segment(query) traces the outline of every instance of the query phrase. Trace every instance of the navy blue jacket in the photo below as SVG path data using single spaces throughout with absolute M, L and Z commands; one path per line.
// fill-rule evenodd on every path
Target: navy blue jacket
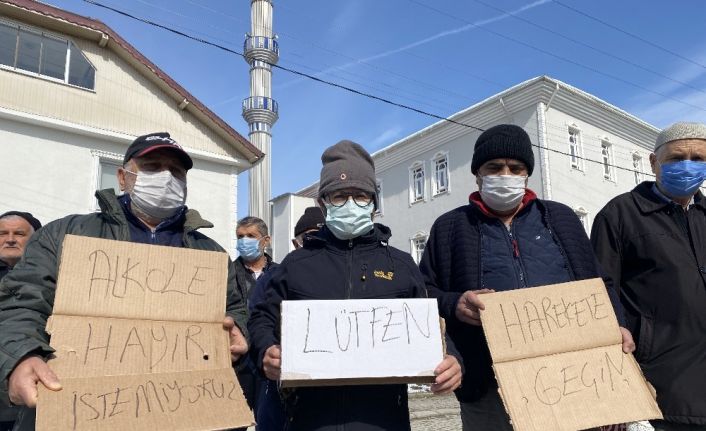
M 249 322 L 252 343 L 251 348 L 259 369 L 262 369 L 262 359 L 268 347 L 280 343 L 280 305 L 282 300 L 320 299 L 324 300 L 427 297 L 422 276 L 410 255 L 388 245 L 390 229 L 376 223 L 374 231 L 350 241 L 339 240 L 324 226 L 316 236 L 307 237 L 303 248 L 291 252 L 272 274 L 272 279 L 266 287 L 266 301 L 256 306 Z M 288 430 L 333 430 L 344 429 L 349 431 L 376 430 L 410 430 L 406 385 L 372 385 L 298 388 L 285 399 Z M 374 277 L 374 271 L 393 272 L 392 279 Z M 447 342 L 447 349 L 452 353 L 452 346 Z
M 496 219 L 489 217 L 473 202 L 441 215 L 433 224 L 420 266 L 429 294 L 438 299 L 441 316 L 446 319 L 447 331 L 464 360 L 465 371 L 462 385 L 456 392 L 457 398 L 463 402 L 473 401 L 484 395 L 489 389 L 497 387 L 491 365 L 492 361 L 481 327 L 469 325 L 458 320 L 455 315 L 456 305 L 461 295 L 468 290 L 477 290 L 483 288 L 482 249 L 481 228 L 489 223 L 496 223 Z M 542 221 L 552 236 L 568 266 L 568 273 L 571 281 L 600 277 L 600 270 L 590 242 L 580 220 L 570 208 L 557 202 L 536 199 L 528 204 L 529 210 L 533 207 L 540 212 Z M 610 280 L 604 278 L 619 322 L 623 323 L 623 312 Z M 541 272 L 533 268 L 534 274 Z M 535 261 L 538 265 L 542 258 Z

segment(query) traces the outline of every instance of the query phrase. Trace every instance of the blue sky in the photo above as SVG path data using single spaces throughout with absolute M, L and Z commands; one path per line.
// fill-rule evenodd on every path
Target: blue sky
M 661 128 L 679 120 L 706 121 L 706 4 L 697 0 L 658 1 L 654 0 L 462 0 L 275 0 L 274 27 L 279 36 L 281 65 L 442 116 L 448 116 L 513 85 L 539 75 L 549 75 L 595 95 Z M 432 123 L 437 120 L 277 70 L 273 79 L 273 97 L 279 102 L 280 118 L 273 129 L 272 196 L 297 190 L 318 179 L 321 151 L 341 139 L 352 139 L 373 152 Z M 249 69 L 244 59 L 120 16 L 79 0 L 48 0 L 54 6 L 104 21 L 246 137 L 248 128 L 241 116 L 241 100 L 249 95 Z M 250 0 L 99 0 L 105 4 L 241 51 L 244 34 L 250 29 Z M 247 215 L 247 174 L 240 175 L 239 216 Z M 597 21 L 603 21 L 644 40 L 639 40 Z

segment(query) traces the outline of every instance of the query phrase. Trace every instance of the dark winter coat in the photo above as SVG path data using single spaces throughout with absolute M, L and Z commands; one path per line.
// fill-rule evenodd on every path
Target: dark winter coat
M 635 355 L 646 377 L 656 389 L 658 403 L 667 421 L 688 424 L 706 425 L 706 200 L 701 193 L 697 194 L 693 205 L 686 212 L 681 206 L 665 200 L 653 193 L 653 182 L 644 182 L 632 190 L 613 199 L 598 213 L 594 221 L 591 237 L 597 255 L 605 271 L 614 281 L 625 309 L 627 324 L 637 344 Z
M 101 208 L 100 212 L 83 215 L 71 215 L 50 223 L 35 233 L 29 241 L 22 259 L 0 283 L 0 381 L 4 382 L 4 391 L 0 396 L 7 403 L 7 378 L 20 359 L 31 353 L 47 356 L 54 351 L 49 345 L 49 336 L 45 331 L 47 318 L 52 314 L 59 258 L 61 254 L 64 236 L 70 234 L 124 241 L 131 241 L 130 227 L 125 214 L 112 189 L 95 193 Z M 216 242 L 196 230 L 213 226 L 201 218 L 197 211 L 188 210 L 185 214 L 181 231 L 181 241 L 184 247 L 200 250 L 225 252 Z M 244 299 L 235 291 L 235 272 L 233 266 L 229 264 L 229 270 L 226 314 L 231 317 L 247 337 L 246 319 L 247 315 Z
M 424 283 L 418 269 L 410 255 L 388 245 L 391 230 L 377 223 L 373 232 L 349 241 L 338 240 L 325 226 L 317 235 L 306 240 L 303 248 L 291 252 L 278 267 L 266 289 L 266 301 L 256 306 L 249 323 L 252 337 L 252 352 L 260 369 L 265 351 L 271 346 L 280 343 L 280 305 L 282 300 L 320 299 L 325 300 L 426 297 Z M 348 431 L 379 430 L 410 430 L 406 385 L 382 385 L 299 388 L 287 397 L 285 403 L 288 430 L 344 430 Z M 391 279 L 375 277 L 373 271 L 393 272 Z
M 491 366 L 491 358 L 481 326 L 472 326 L 456 319 L 455 311 L 458 300 L 465 291 L 482 289 L 483 285 L 483 269 L 482 228 L 489 223 L 496 223 L 497 219 L 487 216 L 476 203 L 470 203 L 442 215 L 433 224 L 420 265 L 430 296 L 438 298 L 441 316 L 447 321 L 447 332 L 464 360 L 465 372 L 462 385 L 455 393 L 460 402 L 476 401 L 489 390 L 497 386 Z M 600 271 L 585 229 L 574 212 L 569 207 L 556 202 L 536 199 L 528 202 L 522 211 L 536 210 L 540 213 L 542 222 L 558 247 L 563 260 L 567 262 L 570 280 L 579 280 L 600 277 Z M 623 319 L 618 299 L 607 279 L 605 281 L 619 321 Z M 544 258 L 535 256 L 532 265 L 540 265 Z M 518 246 L 522 255 L 527 245 L 520 242 Z M 542 272 L 537 268 L 531 268 L 534 275 Z M 507 262 L 505 266 L 512 268 L 513 262 Z M 535 277 L 541 282 L 541 277 Z

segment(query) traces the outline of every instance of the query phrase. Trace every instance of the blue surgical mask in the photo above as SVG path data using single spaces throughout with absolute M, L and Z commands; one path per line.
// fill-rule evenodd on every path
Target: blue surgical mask
M 246 261 L 252 261 L 256 260 L 262 256 L 263 252 L 260 248 L 260 240 L 246 237 L 242 237 L 237 240 L 237 249 L 240 256 Z
M 683 161 L 660 164 L 661 168 L 660 177 L 660 186 L 670 195 L 674 197 L 684 197 L 693 196 L 706 178 L 706 162 L 683 160 Z
M 336 237 L 342 240 L 348 240 L 370 232 L 373 228 L 372 214 L 373 206 L 372 202 L 366 206 L 362 207 L 358 205 L 350 199 L 342 206 L 339 208 L 325 202 L 326 212 L 326 217 L 325 222 L 327 226 Z

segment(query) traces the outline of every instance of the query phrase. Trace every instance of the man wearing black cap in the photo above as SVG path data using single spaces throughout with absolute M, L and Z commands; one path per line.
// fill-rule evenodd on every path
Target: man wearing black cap
M 187 171 L 193 167 L 192 158 L 166 133 L 155 133 L 138 137 L 128 148 L 124 158 L 124 163 L 117 173 L 122 195 L 116 196 L 112 189 L 97 191 L 96 196 L 101 207 L 101 212 L 84 215 L 71 215 L 44 226 L 28 243 L 24 257 L 4 279 L 0 285 L 0 382 L 9 386 L 0 397 L 17 405 L 36 406 L 37 384 L 40 383 L 52 390 L 61 390 L 60 383 L 44 360 L 54 351 L 49 345 L 49 337 L 45 330 L 47 317 L 52 311 L 61 246 L 64 236 L 69 234 L 149 244 L 225 252 L 218 244 L 197 230 L 214 226 L 201 218 L 197 212 L 185 206 L 187 187 Z M 229 270 L 226 318 L 223 325 L 230 331 L 232 356 L 234 360 L 246 353 L 248 348 L 245 338 L 247 313 L 243 299 L 235 289 L 235 273 L 231 264 Z
M 8 211 L 0 216 L 0 280 L 10 271 L 21 258 L 28 240 L 36 230 L 40 229 L 41 223 L 31 213 L 16 211 Z
M 389 227 L 373 223 L 372 218 L 377 203 L 377 193 L 373 159 L 361 146 L 350 141 L 342 141 L 325 150 L 322 156 L 322 167 L 319 188 L 319 205 L 324 209 L 325 224 L 317 234 L 305 238 L 303 247 L 288 254 L 268 283 L 266 301 L 255 308 L 249 324 L 252 335 L 253 353 L 259 367 L 270 380 L 279 380 L 281 370 L 280 323 L 280 305 L 282 300 L 320 299 L 325 300 L 426 297 L 423 279 L 410 255 L 387 244 L 391 235 Z M 285 397 L 287 429 L 293 431 L 331 430 L 342 429 L 357 431 L 375 430 L 408 431 L 410 427 L 406 385 L 368 385 L 297 388 Z M 431 391 L 441 394 L 453 391 L 460 383 L 462 370 L 458 358 L 448 354 L 435 370 L 437 376 Z M 388 277 L 377 277 L 375 273 L 394 274 Z
M 468 204 L 440 216 L 433 225 L 420 265 L 430 295 L 437 297 L 442 317 L 446 319 L 447 331 L 463 358 L 466 370 L 461 388 L 455 392 L 461 406 L 463 430 L 513 431 L 498 393 L 487 345 L 482 331 L 479 312 L 483 305 L 480 294 L 491 292 L 531 287 L 599 277 L 599 269 L 588 237 L 579 219 L 571 209 L 560 203 L 538 199 L 533 191 L 527 188 L 528 177 L 533 173 L 534 159 L 530 138 L 522 128 L 514 125 L 501 124 L 484 131 L 476 141 L 471 166 L 479 191 L 470 195 Z M 606 280 L 610 297 L 622 327 L 623 321 L 622 309 L 610 283 Z M 624 352 L 631 352 L 635 347 L 629 332 L 621 327 Z
M 25 247 L 30 237 L 41 227 L 41 224 L 31 213 L 16 211 L 8 211 L 0 216 L 0 280 L 19 262 L 24 252 Z M 8 431 L 12 430 L 18 412 L 18 408 L 0 405 L 0 431 Z

